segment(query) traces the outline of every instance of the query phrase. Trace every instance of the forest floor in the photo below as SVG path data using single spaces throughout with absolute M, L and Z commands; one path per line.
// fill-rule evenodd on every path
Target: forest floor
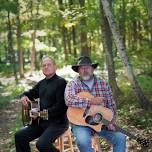
M 12 128 L 16 128 L 16 124 L 17 118 L 20 114 L 21 112 L 21 107 L 16 98 L 14 101 L 9 104 L 9 105 L 4 108 L 0 109 L 0 152 L 15 152 L 14 139 L 14 131 L 12 131 Z M 127 148 L 126 152 L 152 152 L 152 148 L 148 149 L 142 148 L 141 147 L 135 140 L 131 140 L 127 139 Z M 111 150 L 109 150 L 109 145 L 107 142 L 103 141 L 102 146 L 101 146 L 103 150 L 101 151 L 106 152 L 111 152 Z M 38 81 L 33 77 L 28 77 L 27 79 L 29 82 L 29 78 L 32 82 L 33 80 Z M 143 130 L 139 130 L 138 128 L 138 133 L 142 135 L 143 134 Z M 148 138 L 151 138 L 151 135 L 147 135 Z M 35 151 L 34 149 L 33 151 Z
M 17 102 L 13 102 L 11 103 L 6 107 L 0 110 L 0 152 L 13 152 L 14 150 L 13 137 L 12 128 L 14 128 L 16 124 L 16 119 L 19 112 L 19 104 Z
M 15 128 L 16 124 L 16 119 L 20 112 L 20 104 L 16 101 L 11 103 L 6 107 L 5 108 L 0 110 L 0 152 L 15 152 L 14 139 L 14 134 L 12 132 L 12 128 Z M 133 140 L 127 140 L 127 151 L 125 152 L 152 152 L 152 148 L 151 150 L 141 149 L 140 145 L 139 145 Z M 109 144 L 104 141 L 103 142 L 101 146 L 103 152 L 111 152 L 110 147 L 109 149 Z M 142 133 L 142 130 L 139 130 L 137 131 Z M 33 151 L 35 151 L 34 149 Z M 33 146 L 34 148 L 34 145 Z

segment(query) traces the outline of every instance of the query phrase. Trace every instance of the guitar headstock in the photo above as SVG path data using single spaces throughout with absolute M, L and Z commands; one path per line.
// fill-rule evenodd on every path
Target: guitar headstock
M 141 137 L 137 138 L 137 142 L 144 147 L 149 147 L 150 144 L 150 140 L 143 138 L 139 138 Z

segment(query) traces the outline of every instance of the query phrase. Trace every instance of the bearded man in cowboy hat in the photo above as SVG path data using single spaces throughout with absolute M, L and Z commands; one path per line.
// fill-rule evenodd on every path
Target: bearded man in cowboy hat
M 87 122 L 82 124 L 76 121 L 75 122 L 75 118 L 70 119 L 69 120 L 71 119 L 72 129 L 73 133 L 76 138 L 76 142 L 80 152 L 94 152 L 96 151 L 92 148 L 92 144 L 91 139 L 95 132 L 98 136 L 105 138 L 113 144 L 113 152 L 125 152 L 126 146 L 126 139 L 125 135 L 119 132 L 115 131 L 114 125 L 112 124 L 115 124 L 116 114 L 116 105 L 114 100 L 112 96 L 112 92 L 110 87 L 108 83 L 104 80 L 101 79 L 94 74 L 94 70 L 98 67 L 98 63 L 93 63 L 90 58 L 91 57 L 85 56 L 81 56 L 78 60 L 76 65 L 72 65 L 72 69 L 79 74 L 79 76 L 73 80 L 68 83 L 65 90 L 65 98 L 66 104 L 68 107 L 72 107 L 74 109 L 81 109 L 79 108 L 85 109 L 82 118 L 83 119 Z M 87 114 L 91 112 L 88 110 L 93 110 L 89 107 L 91 107 L 95 105 L 103 107 L 104 107 L 112 112 L 112 120 L 110 124 L 106 125 L 102 125 L 102 129 L 96 130 L 88 125 L 87 124 L 95 125 L 94 124 L 92 117 L 94 116 L 91 116 L 87 117 Z M 87 92 L 91 94 L 91 97 L 81 96 L 79 94 L 83 92 Z M 73 115 L 75 116 L 79 116 L 80 115 L 78 112 Z M 74 114 L 67 113 L 69 116 Z M 88 119 L 85 118 L 90 118 Z

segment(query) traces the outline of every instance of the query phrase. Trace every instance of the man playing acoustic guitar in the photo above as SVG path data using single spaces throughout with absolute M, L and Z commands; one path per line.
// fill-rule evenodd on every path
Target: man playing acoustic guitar
M 97 77 L 94 73 L 94 71 L 98 65 L 96 62 L 96 64 L 92 63 L 91 59 L 87 56 L 83 56 L 78 59 L 78 61 L 77 65 L 72 65 L 72 69 L 80 75 L 75 79 L 69 82 L 66 87 L 65 92 L 65 100 L 68 107 L 68 111 L 67 113 L 70 123 L 71 121 L 72 126 L 72 130 L 76 138 L 76 142 L 80 152 L 94 152 L 94 148 L 93 150 L 92 145 L 91 139 L 95 132 L 98 136 L 105 138 L 113 144 L 113 152 L 125 152 L 126 146 L 126 136 L 120 132 L 116 132 L 114 127 L 113 124 L 115 124 L 116 112 L 116 105 L 114 99 L 113 101 L 112 93 L 110 87 L 107 82 L 104 81 Z M 106 119 L 111 122 L 111 123 L 107 125 L 105 124 L 101 124 L 100 121 L 99 116 L 104 117 L 102 118 Z
M 21 96 L 21 101 L 24 106 L 28 106 L 29 103 L 34 99 L 35 99 L 39 98 L 40 102 L 40 110 L 35 108 L 30 110 L 30 116 L 34 119 L 31 124 L 27 126 L 16 132 L 15 137 L 16 152 L 30 152 L 30 142 L 37 138 L 36 146 L 39 151 L 40 152 L 59 152 L 59 150 L 55 148 L 53 144 L 55 140 L 67 130 L 69 126 L 68 125 L 68 120 L 66 115 L 67 107 L 65 104 L 64 97 L 64 93 L 66 85 L 66 81 L 62 78 L 57 75 L 56 74 L 56 65 L 54 59 L 48 57 L 44 57 L 42 61 L 42 69 L 43 73 L 45 76 L 45 78 L 39 81 L 33 88 L 28 91 L 24 92 Z M 39 114 L 39 110 L 41 111 L 46 110 L 48 111 L 48 119 L 42 119 Z M 37 120 L 38 117 L 38 122 Z

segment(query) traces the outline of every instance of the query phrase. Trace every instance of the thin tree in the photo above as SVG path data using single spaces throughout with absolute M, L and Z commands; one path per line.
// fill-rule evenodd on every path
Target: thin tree
M 152 46 L 152 0 L 146 0 L 147 7 L 149 19 L 150 24 L 149 22 L 150 26 L 150 30 L 151 34 L 150 32 L 151 36 L 151 41 L 150 39 L 151 43 L 151 48 Z
M 118 106 L 118 97 L 120 94 L 120 90 L 117 84 L 116 79 L 115 67 L 114 62 L 112 48 L 112 35 L 109 25 L 108 21 L 105 15 L 104 14 L 103 9 L 101 4 L 101 0 L 100 3 L 100 9 L 102 21 L 101 22 L 101 27 L 103 35 L 103 46 L 105 51 L 106 57 L 106 62 L 108 73 L 108 77 L 110 85 L 111 85 L 114 98 Z M 110 9 L 112 9 L 112 1 L 110 4 Z
M 68 58 L 68 54 L 67 43 L 67 39 L 66 34 L 67 36 L 66 32 L 67 34 L 67 29 L 63 26 L 65 25 L 61 25 L 62 41 L 63 41 L 64 50 L 65 60 L 69 59 Z M 63 0 L 58 0 L 59 9 L 63 12 L 64 11 L 64 7 Z
M 72 34 L 73 48 L 73 54 L 76 59 L 77 54 L 76 45 L 76 30 L 75 26 L 72 26 L 72 33 L 70 34 Z M 71 10 L 74 3 L 73 4 L 73 0 L 69 0 L 69 2 L 70 10 Z
M 148 12 L 150 22 L 151 28 L 152 26 L 152 0 L 146 0 Z
M 37 27 L 38 23 L 37 25 L 37 19 L 39 12 L 39 1 L 37 1 L 36 6 L 36 14 L 33 13 L 34 3 L 35 2 L 31 1 L 31 16 L 34 21 L 33 20 L 32 31 L 31 36 L 32 42 L 32 46 L 31 61 L 31 71 L 30 75 L 32 75 L 33 72 L 36 68 L 36 62 L 37 64 L 36 58 L 37 54 L 36 47 L 36 43 L 37 29 L 38 25 Z
M 91 53 L 88 47 L 87 42 L 87 32 L 85 31 L 86 27 L 86 20 L 85 16 L 83 16 L 80 21 L 80 25 L 81 31 L 80 35 L 81 43 L 81 55 L 85 55 L 90 56 L 91 54 Z M 82 11 L 85 6 L 85 0 L 79 0 L 80 6 L 82 9 Z
M 123 41 L 118 28 L 111 10 L 110 7 L 108 0 L 100 0 L 102 4 L 104 12 L 108 20 L 109 24 L 110 27 L 112 32 L 116 47 L 117 47 L 120 57 L 124 66 L 124 68 L 126 72 L 128 79 L 130 82 L 137 98 L 138 98 L 139 102 L 139 103 L 143 109 L 150 110 L 152 109 L 152 106 L 148 100 L 145 96 L 143 92 L 138 83 L 138 82 L 135 77 L 132 66 L 129 61 L 127 53 L 125 47 L 123 43 Z
M 19 62 L 19 72 L 20 78 L 24 78 L 24 67 L 23 69 L 24 65 L 23 52 L 21 45 L 21 30 L 20 15 L 20 7 L 19 0 L 16 0 L 17 10 L 16 20 L 17 24 L 16 22 L 17 26 L 17 49 L 19 53 L 19 58 L 18 56 L 19 60 L 18 58 Z
M 15 53 L 13 46 L 13 39 L 12 26 L 10 16 L 10 11 L 8 10 L 7 14 L 8 12 L 8 17 L 7 15 L 8 19 L 8 36 L 7 34 L 8 42 L 8 50 L 10 53 L 10 61 L 13 66 L 13 70 L 16 83 L 17 85 L 18 81 L 17 72 L 16 66 Z

